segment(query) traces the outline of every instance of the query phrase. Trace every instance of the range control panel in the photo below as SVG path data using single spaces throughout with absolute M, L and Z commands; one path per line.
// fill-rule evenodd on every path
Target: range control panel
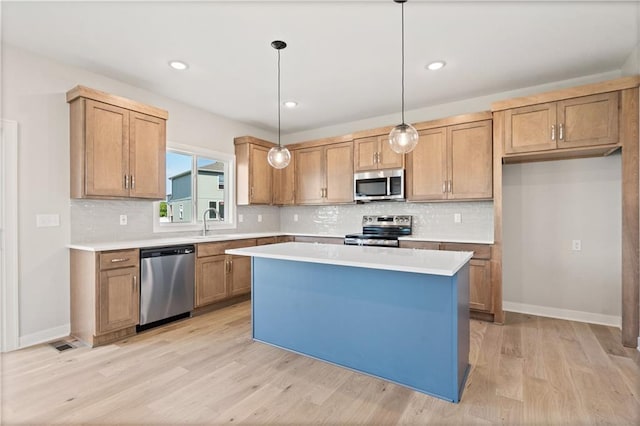
M 384 215 L 380 216 L 372 215 L 363 215 L 362 225 L 368 227 L 372 226 L 381 227 L 396 227 L 400 226 L 405 227 L 411 227 L 412 223 L 412 215 Z

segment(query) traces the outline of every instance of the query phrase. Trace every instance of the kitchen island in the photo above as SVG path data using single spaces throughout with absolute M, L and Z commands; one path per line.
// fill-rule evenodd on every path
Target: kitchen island
M 285 243 L 273 245 L 227 250 L 228 254 L 252 256 L 252 327 L 254 340 L 266 343 L 384 379 L 453 402 L 459 402 L 469 368 L 469 261 L 473 253 L 373 247 L 296 243 Z

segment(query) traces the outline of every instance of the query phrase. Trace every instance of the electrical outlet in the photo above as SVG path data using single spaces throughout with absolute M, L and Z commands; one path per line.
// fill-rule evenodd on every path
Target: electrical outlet
M 120 215 L 119 220 L 120 225 L 127 225 L 127 219 L 128 221 L 127 215 Z
M 572 240 L 572 251 L 581 251 L 581 240 Z
M 243 214 L 239 214 L 238 217 L 238 222 L 241 223 L 245 220 L 244 219 Z
M 298 214 L 294 214 L 293 218 L 294 222 L 298 222 L 299 218 Z
M 258 214 L 257 219 L 258 222 L 262 222 L 262 218 L 263 219 L 261 214 Z
M 454 223 L 461 223 L 461 214 L 459 213 L 455 213 L 454 216 Z

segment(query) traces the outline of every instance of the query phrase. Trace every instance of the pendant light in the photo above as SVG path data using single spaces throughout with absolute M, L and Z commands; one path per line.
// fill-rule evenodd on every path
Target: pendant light
M 389 134 L 389 142 L 391 149 L 397 153 L 402 154 L 412 151 L 417 145 L 419 137 L 418 133 L 414 127 L 409 124 L 405 123 L 404 112 L 404 3 L 408 0 L 394 0 L 395 3 L 401 3 L 402 18 L 401 22 L 402 32 L 402 123 L 394 127 Z
M 278 82 L 277 88 L 278 94 L 278 146 L 270 149 L 267 158 L 270 165 L 277 169 L 283 169 L 289 165 L 291 158 L 291 152 L 285 147 L 281 146 L 281 113 L 280 90 L 280 50 L 286 48 L 286 42 L 277 40 L 271 43 L 272 47 L 277 50 L 278 58 L 278 68 L 277 66 Z

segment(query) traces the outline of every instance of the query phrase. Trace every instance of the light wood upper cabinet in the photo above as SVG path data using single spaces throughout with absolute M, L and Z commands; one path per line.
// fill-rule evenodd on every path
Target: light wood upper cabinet
M 421 131 L 419 133 L 419 141 L 415 149 L 407 155 L 406 191 L 408 200 L 416 201 L 446 199 L 447 157 L 446 128 L 437 128 Z
M 493 158 L 492 153 L 492 121 L 484 121 L 447 127 L 448 153 L 448 161 L 447 166 L 449 183 L 448 188 L 448 199 L 479 199 L 492 197 L 492 182 L 493 178 L 492 169 Z
M 163 199 L 165 195 L 165 176 L 166 122 L 167 115 L 166 111 L 81 86 L 67 92 L 67 100 L 70 104 L 71 134 L 70 152 L 71 156 L 71 198 L 134 198 Z
M 354 172 L 380 169 L 399 168 L 404 168 L 404 155 L 394 152 L 390 147 L 388 140 L 388 135 L 382 135 L 356 139 L 354 142 Z
M 419 201 L 457 199 L 487 199 L 492 197 L 492 120 L 481 121 L 419 131 L 420 137 L 417 147 L 407 157 L 407 199 L 411 201 Z
M 282 169 L 273 169 L 273 204 L 280 205 L 291 205 L 295 204 L 295 155 L 291 152 L 291 160 L 289 165 Z
M 353 142 L 344 142 L 334 144 L 317 146 L 295 150 L 296 174 L 295 172 L 296 204 L 309 204 L 342 203 L 353 202 Z
M 235 138 L 236 170 L 236 201 L 238 205 L 265 204 L 271 204 L 274 202 L 273 197 L 273 167 L 270 166 L 267 159 L 270 148 L 276 145 L 269 142 L 248 136 Z
M 609 145 L 618 143 L 618 111 L 619 97 L 618 92 L 612 92 L 568 99 L 560 101 L 509 109 L 505 110 L 505 155 L 569 148 L 575 148 L 599 145 Z

